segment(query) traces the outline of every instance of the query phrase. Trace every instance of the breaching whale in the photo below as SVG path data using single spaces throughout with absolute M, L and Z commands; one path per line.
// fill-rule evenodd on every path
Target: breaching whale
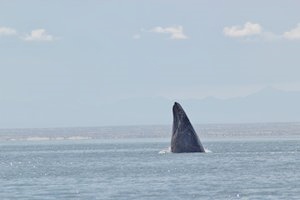
M 173 107 L 173 126 L 172 131 L 171 148 L 171 152 L 176 153 L 200 152 L 205 152 L 205 151 L 196 133 L 185 112 L 179 103 L 175 102 L 174 106 Z

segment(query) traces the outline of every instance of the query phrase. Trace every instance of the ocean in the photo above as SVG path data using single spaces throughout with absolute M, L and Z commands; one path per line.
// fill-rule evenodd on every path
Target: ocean
M 197 129 L 198 134 L 207 153 L 187 153 L 175 154 L 169 152 L 171 130 L 169 126 L 110 127 L 90 128 L 25 129 L 0 129 L 0 199 L 26 199 L 30 200 L 39 199 L 152 199 L 186 199 L 300 199 L 300 132 L 299 123 L 271 123 L 269 124 L 209 125 L 199 125 Z

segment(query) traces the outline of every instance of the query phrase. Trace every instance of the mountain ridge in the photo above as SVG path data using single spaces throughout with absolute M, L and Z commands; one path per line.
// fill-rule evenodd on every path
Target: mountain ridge
M 49 103 L 49 101 L 28 100 L 24 101 L 19 100 L 13 101 L 0 102 L 0 109 L 2 114 L 0 117 L 0 128 L 19 128 L 34 127 L 38 128 L 49 127 L 108 126 L 171 124 L 172 120 L 171 108 L 175 100 L 181 103 L 193 124 L 220 123 L 248 123 L 281 122 L 295 122 L 300 121 L 300 108 L 298 105 L 300 101 L 300 91 L 284 91 L 271 88 L 267 88 L 246 96 L 223 99 L 213 97 L 209 97 L 201 99 L 187 99 L 183 100 L 177 99 L 172 100 L 160 97 L 146 98 L 129 98 L 125 100 L 118 100 L 111 102 L 103 102 L 91 99 L 88 101 L 82 101 L 72 100 L 62 102 L 58 99 Z

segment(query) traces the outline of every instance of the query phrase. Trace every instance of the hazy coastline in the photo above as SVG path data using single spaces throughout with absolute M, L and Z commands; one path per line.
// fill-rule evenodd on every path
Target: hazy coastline
M 79 127 L 57 128 L 38 128 L 0 129 L 0 141 L 43 141 L 76 140 L 107 139 L 127 139 L 150 138 L 170 138 L 171 130 L 172 129 L 171 125 L 140 125 L 138 126 L 116 126 L 94 127 Z M 232 124 L 195 124 L 194 127 L 202 140 L 212 140 L 217 139 L 221 140 L 228 139 L 249 139 L 253 138 L 262 139 L 267 138 L 271 139 L 288 138 L 295 138 L 300 136 L 300 122 L 292 122 L 288 123 L 254 123 Z

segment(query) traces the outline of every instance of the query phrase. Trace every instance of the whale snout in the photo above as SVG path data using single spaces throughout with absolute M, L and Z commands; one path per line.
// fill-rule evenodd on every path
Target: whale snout
M 180 117 L 181 115 L 185 115 L 185 113 L 183 109 L 179 103 L 175 102 L 173 108 L 173 116 L 176 117 Z
M 174 106 L 179 106 L 180 105 L 177 101 L 176 103 L 175 101 Z
M 183 110 L 183 109 L 179 103 L 175 102 L 173 108 L 173 110 L 179 112 L 179 111 Z

